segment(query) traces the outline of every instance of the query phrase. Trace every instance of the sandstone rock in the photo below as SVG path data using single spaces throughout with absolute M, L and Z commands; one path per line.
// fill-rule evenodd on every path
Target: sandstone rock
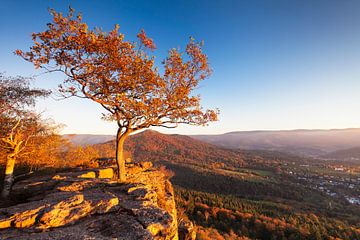
M 16 214 L 13 216 L 15 228 L 26 228 L 31 226 L 35 224 L 36 218 L 41 210 L 44 209 L 45 206 L 40 206 L 40 207 L 22 212 L 23 213 Z
M 103 193 L 98 191 L 93 191 L 73 196 L 69 198 L 65 199 L 57 204 L 53 205 L 46 213 L 44 213 L 40 219 L 41 225 L 38 227 L 42 229 L 63 226 L 67 224 L 75 222 L 77 220 L 86 216 L 89 216 L 95 213 L 105 213 L 111 210 L 115 206 L 119 204 L 118 198 L 110 194 Z
M 133 187 L 128 190 L 128 193 L 133 196 L 136 197 L 137 200 L 141 200 L 145 202 L 149 202 L 153 205 L 157 205 L 157 198 L 158 196 L 156 192 L 148 186 L 145 185 L 141 186 L 141 185 L 137 187 Z
M 40 221 L 41 225 L 38 227 L 42 229 L 53 227 L 63 226 L 74 221 L 79 219 L 83 217 L 90 212 L 90 206 L 83 203 L 84 199 L 83 195 L 76 195 L 65 199 L 58 203 L 54 205 L 46 212 L 41 216 Z
M 114 176 L 114 172 L 112 168 L 107 168 L 105 169 L 99 169 L 98 172 L 98 178 L 105 178 L 112 179 Z
M 59 188 L 58 186 L 57 188 L 58 190 L 68 192 L 76 192 L 84 190 L 86 188 L 90 188 L 88 187 L 95 186 L 96 184 L 96 182 L 92 180 L 86 180 L 78 182 L 73 182 L 69 184 L 68 182 L 65 182 L 65 184 L 60 184 Z
M 163 173 L 152 168 L 152 164 L 131 164 L 128 184 L 121 184 L 109 179 L 113 173 L 112 169 L 95 169 L 87 171 L 60 173 L 55 176 L 48 176 L 17 183 L 14 187 L 18 193 L 27 192 L 28 202 L 20 204 L 4 209 L 0 209 L 0 239 L 109 239 L 148 240 L 153 239 L 178 240 L 177 225 L 177 220 L 173 190 L 170 183 L 166 179 Z
M 52 179 L 57 180 L 64 180 L 67 178 L 65 176 L 55 175 L 56 176 L 52 177 Z
M 92 171 L 85 173 L 78 176 L 78 178 L 96 178 L 96 173 Z
M 9 228 L 10 228 L 13 221 L 13 219 L 8 218 L 6 219 L 1 219 L 0 222 L 0 229 Z
M 110 211 L 114 206 L 118 205 L 119 202 L 117 197 L 110 193 L 105 193 L 99 190 L 95 189 L 96 190 L 85 192 L 82 194 L 76 194 L 68 192 L 53 194 L 48 195 L 45 199 L 27 204 L 22 204 L 13 208 L 9 208 L 1 212 L 5 212 L 11 216 L 7 218 L 5 214 L 1 214 L 0 226 L 3 228 L 7 228 L 13 225 L 17 228 L 26 228 L 35 225 L 35 227 L 42 229 L 57 227 L 73 223 L 79 219 L 97 213 L 105 213 Z M 36 219 L 40 219 L 38 223 L 35 222 Z
M 142 162 L 140 163 L 133 163 L 127 164 L 127 175 L 136 175 L 142 172 L 149 170 L 154 165 L 150 162 Z

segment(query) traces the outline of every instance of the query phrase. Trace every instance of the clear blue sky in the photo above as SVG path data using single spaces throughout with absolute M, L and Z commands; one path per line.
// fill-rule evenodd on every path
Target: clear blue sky
M 237 0 L 231 1 L 120 1 L 56 1 L 34 0 L 28 1 L 2 0 L 0 4 L 0 71 L 5 71 L 7 75 L 28 75 L 37 74 L 32 65 L 13 55 L 15 49 L 27 50 L 31 43 L 30 33 L 44 30 L 46 25 L 51 19 L 47 10 L 48 6 L 64 13 L 69 5 L 83 13 L 83 19 L 91 26 L 99 26 L 108 31 L 118 22 L 127 39 L 134 40 L 137 32 L 142 28 L 155 40 L 159 60 L 163 58 L 168 50 L 173 47 L 184 47 L 190 35 L 205 42 L 205 50 L 209 57 L 214 73 L 211 78 L 203 82 L 199 91 L 202 95 L 204 107 L 217 107 L 221 110 L 220 121 L 207 127 L 193 127 L 185 126 L 166 132 L 187 134 L 218 133 L 239 130 L 316 128 L 337 128 L 360 127 L 360 1 L 347 0 L 343 1 L 322 0 L 244 1 Z M 48 100 L 39 102 L 38 108 L 57 122 L 66 124 L 63 133 L 114 133 L 115 125 L 100 120 L 102 108 L 92 102 L 73 98 L 65 101 Z M 43 75 L 37 79 L 34 85 L 54 89 L 62 79 L 62 75 Z

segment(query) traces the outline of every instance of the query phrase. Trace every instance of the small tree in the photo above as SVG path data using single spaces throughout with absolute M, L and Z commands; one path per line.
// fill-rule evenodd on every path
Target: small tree
M 154 57 L 148 53 L 157 49 L 152 39 L 148 38 L 143 30 L 137 35 L 139 42 L 124 41 L 124 34 L 119 33 L 118 25 L 111 31 L 107 33 L 98 28 L 89 31 L 87 24 L 83 22 L 81 15 L 74 16 L 74 11 L 70 9 L 69 14 L 65 16 L 52 10 L 53 21 L 47 25 L 47 31 L 32 34 L 34 43 L 29 52 L 16 51 L 17 55 L 34 64 L 36 68 L 42 68 L 49 72 L 59 71 L 65 74 L 66 78 L 59 88 L 64 97 L 76 96 L 90 99 L 98 103 L 109 112 L 103 118 L 116 121 L 118 126 L 116 138 L 116 158 L 119 181 L 125 181 L 125 162 L 123 154 L 123 147 L 125 139 L 133 132 L 154 126 L 173 128 L 181 123 L 195 125 L 204 125 L 211 121 L 217 120 L 217 110 L 209 110 L 203 111 L 200 105 L 200 97 L 191 95 L 193 90 L 198 86 L 199 82 L 209 76 L 211 72 L 208 63 L 207 57 L 202 51 L 202 45 L 191 39 L 184 54 L 175 49 L 170 50 L 168 56 L 163 62 L 163 71 L 159 71 L 155 66 Z
M 17 121 L 12 123 L 13 126 L 9 132 L 9 133 L 4 136 L 0 137 L 0 148 L 4 149 L 6 153 L 6 162 L 4 182 L 1 197 L 7 198 L 11 190 L 14 180 L 14 170 L 16 161 L 21 154 L 26 154 L 29 141 L 34 137 L 43 134 L 47 126 L 43 126 L 41 121 L 39 117 L 33 113 L 29 113 L 28 116 L 23 116 L 22 118 L 12 119 Z
M 1 197 L 7 198 L 11 190 L 14 180 L 14 174 L 13 174 L 16 161 L 20 154 L 24 152 L 31 137 L 41 134 L 46 128 L 38 115 L 28 109 L 28 107 L 33 106 L 37 97 L 46 96 L 51 92 L 40 89 L 31 89 L 29 86 L 29 79 L 21 77 L 6 77 L 2 74 L 0 74 L 0 99 L 1 107 L 0 114 L 0 147 L 6 155 L 5 177 Z

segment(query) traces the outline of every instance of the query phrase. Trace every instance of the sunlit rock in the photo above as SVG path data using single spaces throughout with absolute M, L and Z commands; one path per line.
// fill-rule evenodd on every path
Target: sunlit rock
M 44 176 L 19 182 L 14 186 L 15 194 L 23 194 L 27 197 L 26 202 L 0 210 L 0 239 L 127 239 L 131 240 L 170 239 L 178 240 L 177 214 L 175 206 L 174 193 L 171 184 L 162 172 L 154 169 L 151 163 L 139 164 L 132 163 L 127 169 L 132 173 L 128 175 L 128 180 L 126 184 L 120 184 L 111 179 L 114 171 L 106 169 L 96 169 L 85 171 L 59 173 L 54 176 Z M 23 231 L 19 231 L 20 227 Z
M 96 178 L 96 173 L 92 171 L 85 173 L 78 176 L 78 178 Z
M 105 178 L 112 179 L 114 176 L 114 172 L 112 168 L 107 168 L 105 169 L 99 169 L 98 172 L 98 178 Z
M 40 207 L 22 212 L 23 213 L 16 214 L 13 216 L 14 222 L 14 226 L 17 228 L 26 228 L 34 225 L 36 220 L 36 218 L 39 214 L 40 210 L 44 209 L 45 206 L 40 206 Z

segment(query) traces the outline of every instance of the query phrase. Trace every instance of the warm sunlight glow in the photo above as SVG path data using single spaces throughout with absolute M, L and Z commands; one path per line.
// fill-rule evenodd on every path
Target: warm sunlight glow
M 97 1 L 3 0 L 0 5 L 1 38 L 0 55 L 0 239 L 38 239 L 49 240 L 78 239 L 171 240 L 299 240 L 353 240 L 360 238 L 360 1 L 320 0 L 285 1 L 281 0 L 239 0 L 205 1 L 175 0 Z

